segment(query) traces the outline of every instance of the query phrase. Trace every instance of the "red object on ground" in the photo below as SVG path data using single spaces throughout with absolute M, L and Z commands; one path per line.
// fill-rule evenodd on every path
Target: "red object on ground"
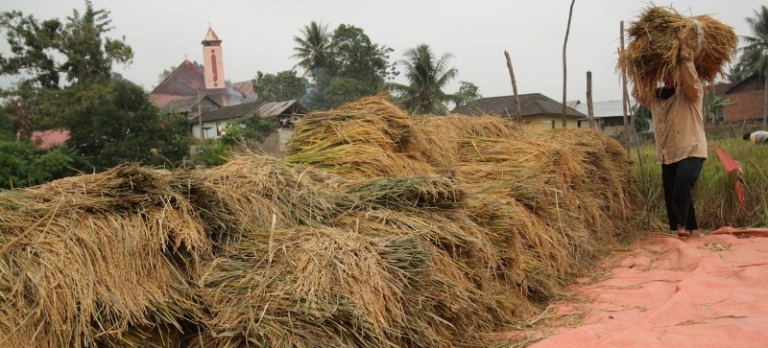
M 555 329 L 551 332 L 508 332 L 506 337 L 540 337 L 555 334 L 530 346 L 534 348 L 577 347 L 627 348 L 668 347 L 768 347 L 768 242 L 768 238 L 737 238 L 734 234 L 745 236 L 768 234 L 768 229 L 745 231 L 724 229 L 716 234 L 694 239 L 681 240 L 671 235 L 655 234 L 647 241 L 642 242 L 628 257 L 619 260 L 611 278 L 594 284 L 576 286 L 577 293 L 595 298 L 588 304 L 573 304 L 557 307 L 560 313 L 576 310 L 586 310 L 587 314 L 580 327 Z
M 717 146 L 713 146 L 718 155 L 718 156 L 726 171 L 730 174 L 735 178 L 735 191 L 740 204 L 743 209 L 746 209 L 742 184 L 739 178 L 741 172 L 741 168 L 739 163 L 732 158 L 721 149 Z

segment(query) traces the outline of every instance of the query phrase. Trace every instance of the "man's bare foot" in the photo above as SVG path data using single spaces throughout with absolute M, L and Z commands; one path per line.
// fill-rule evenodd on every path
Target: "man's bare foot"
M 678 231 L 677 234 L 679 238 L 687 238 L 691 235 L 686 231 Z
M 692 230 L 690 234 L 690 238 L 700 238 L 701 236 L 698 230 Z

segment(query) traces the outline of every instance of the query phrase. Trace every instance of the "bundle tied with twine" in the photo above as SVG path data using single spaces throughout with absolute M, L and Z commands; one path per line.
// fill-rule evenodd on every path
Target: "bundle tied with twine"
M 619 60 L 617 68 L 627 76 L 629 82 L 636 86 L 640 97 L 644 99 L 652 98 L 659 83 L 669 82 L 680 87 L 681 79 L 679 71 L 680 49 L 677 33 L 682 32 L 686 34 L 686 42 L 691 50 L 699 53 L 693 59 L 699 78 L 704 82 L 713 83 L 716 77 L 725 75 L 724 66 L 732 61 L 737 49 L 738 38 L 732 27 L 726 25 L 707 15 L 688 17 L 682 15 L 671 9 L 653 6 L 646 9 L 628 28 L 629 43 Z

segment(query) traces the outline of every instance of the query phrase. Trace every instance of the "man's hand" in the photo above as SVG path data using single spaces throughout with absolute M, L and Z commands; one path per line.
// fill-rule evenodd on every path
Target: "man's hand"
M 679 42 L 680 53 L 683 58 L 686 59 L 692 59 L 693 57 L 693 52 L 688 48 L 687 41 L 687 33 L 683 31 L 676 32 L 676 36 Z

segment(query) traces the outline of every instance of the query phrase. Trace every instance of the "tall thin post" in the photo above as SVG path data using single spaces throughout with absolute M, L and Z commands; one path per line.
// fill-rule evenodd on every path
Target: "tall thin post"
M 622 68 L 621 79 L 622 79 L 623 97 L 623 111 L 624 133 L 624 138 L 626 147 L 627 155 L 630 156 L 630 145 L 628 112 L 627 108 L 628 98 L 626 91 L 627 91 L 627 78 L 626 74 Z M 619 60 L 621 60 L 624 54 L 624 21 L 620 21 L 620 42 L 621 46 L 619 50 Z
M 566 56 L 566 52 L 567 44 L 571 23 L 573 8 L 576 0 L 572 0 L 570 7 L 568 20 L 566 33 L 564 41 L 563 50 L 563 103 L 562 113 L 563 111 L 562 124 L 564 129 L 567 125 L 567 99 L 567 77 Z
M 198 87 L 197 91 L 198 103 L 197 101 L 198 115 L 198 123 L 200 131 L 200 138 L 204 140 L 204 134 L 202 120 L 201 106 L 200 91 Z
M 646 178 L 646 173 L 644 169 L 644 163 L 641 155 L 640 148 L 641 147 L 640 138 L 635 127 L 632 127 L 632 132 L 635 138 L 636 150 L 639 165 L 641 174 L 641 178 L 643 183 L 643 193 L 645 201 L 646 211 L 646 217 L 647 227 L 649 231 L 651 229 L 650 214 L 650 196 L 648 184 Z M 623 91 L 624 99 L 626 99 L 626 103 L 629 104 L 629 95 L 626 87 Z M 632 120 L 635 116 L 634 113 L 630 107 L 625 104 L 629 110 L 629 114 Z
M 587 101 L 588 113 L 589 123 L 589 127 L 593 129 L 597 129 L 596 128 L 594 117 L 593 101 L 592 96 L 592 75 L 590 70 L 587 73 Z
M 509 53 L 505 50 L 504 52 L 506 59 L 507 64 L 510 75 L 514 96 L 516 111 L 517 121 L 522 130 L 522 121 L 521 110 L 516 82 L 516 81 L 512 65 Z

